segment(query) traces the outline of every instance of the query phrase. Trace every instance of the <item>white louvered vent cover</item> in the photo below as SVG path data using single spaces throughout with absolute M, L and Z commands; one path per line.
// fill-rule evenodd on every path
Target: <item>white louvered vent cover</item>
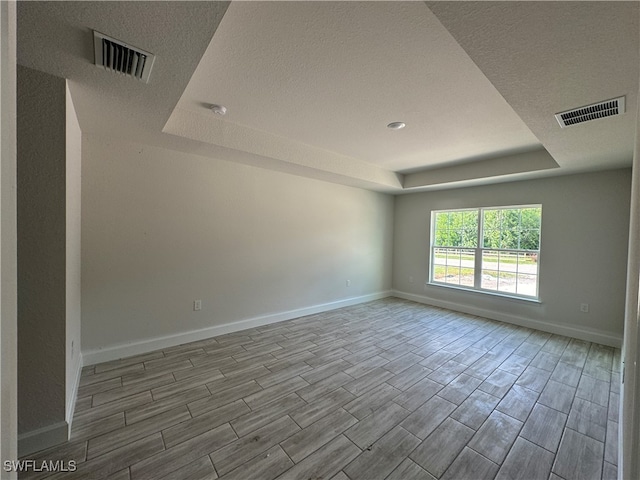
M 556 114 L 555 117 L 562 128 L 602 118 L 623 114 L 625 111 L 625 96 L 616 98 Z
M 94 30 L 94 40 L 95 64 L 109 70 L 138 79 L 148 84 L 150 74 L 155 60 L 155 55 L 112 38 Z

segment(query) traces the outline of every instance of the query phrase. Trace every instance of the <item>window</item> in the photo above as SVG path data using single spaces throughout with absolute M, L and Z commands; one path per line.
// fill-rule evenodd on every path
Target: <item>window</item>
M 432 211 L 431 264 L 430 283 L 484 291 L 492 291 L 514 296 L 538 298 L 538 262 L 540 250 L 541 215 L 541 205 L 481 208 L 439 211 Z

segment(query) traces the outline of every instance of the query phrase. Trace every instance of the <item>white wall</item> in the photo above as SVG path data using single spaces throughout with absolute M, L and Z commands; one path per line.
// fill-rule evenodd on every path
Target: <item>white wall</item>
M 349 299 L 363 300 L 391 289 L 392 234 L 394 197 L 219 160 L 85 134 L 83 138 L 82 193 L 82 347 L 86 364 L 189 339 L 179 334 L 215 327 L 209 334 L 223 331 L 215 328 L 243 320 L 269 321 L 309 313 L 308 307 L 329 308 Z M 192 301 L 202 299 L 202 312 L 193 312 Z
M 393 281 L 394 289 L 409 298 L 563 334 L 619 346 L 622 339 L 625 297 L 625 282 L 630 200 L 630 169 L 493 185 L 404 195 L 396 198 Z M 427 285 L 429 268 L 429 238 L 431 210 L 470 207 L 528 204 L 542 203 L 542 228 L 539 289 L 540 303 L 512 300 L 484 294 L 463 292 L 441 287 Z M 589 303 L 589 313 L 580 313 L 580 303 Z M 409 276 L 414 276 L 414 283 L 409 282 Z
M 632 170 L 632 187 L 627 277 L 626 303 L 624 333 L 624 343 L 622 352 L 623 374 L 620 396 L 618 467 L 619 479 L 636 478 L 640 477 L 640 413 L 637 406 L 640 402 L 640 337 L 640 306 L 639 302 L 640 292 L 640 135 L 636 128 L 636 132 L 633 165 Z M 640 115 L 640 104 L 636 113 L 636 125 Z
M 80 352 L 81 344 L 81 207 L 81 132 L 67 81 L 66 96 L 66 230 L 65 236 L 66 246 L 66 300 L 65 304 L 66 314 L 66 422 L 71 425 L 82 364 Z
M 16 212 L 16 5 L 14 1 L 1 1 L 0 6 L 0 156 L 1 190 L 0 205 L 1 216 L 0 253 L 1 296 L 0 317 L 0 375 L 1 379 L 0 398 L 0 459 L 5 460 L 17 460 L 17 291 Z M 1 479 L 13 479 L 18 477 L 15 472 L 7 472 L 2 469 L 0 475 Z

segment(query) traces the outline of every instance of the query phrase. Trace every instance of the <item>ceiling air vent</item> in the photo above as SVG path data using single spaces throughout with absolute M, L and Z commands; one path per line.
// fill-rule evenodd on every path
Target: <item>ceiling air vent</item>
M 625 111 L 625 96 L 620 97 L 575 109 L 559 113 L 554 116 L 562 128 L 602 118 L 623 114 Z
M 94 31 L 94 40 L 95 64 L 108 70 L 120 73 L 140 80 L 148 84 L 148 82 L 152 67 L 155 59 L 155 55 L 112 38 L 98 32 Z

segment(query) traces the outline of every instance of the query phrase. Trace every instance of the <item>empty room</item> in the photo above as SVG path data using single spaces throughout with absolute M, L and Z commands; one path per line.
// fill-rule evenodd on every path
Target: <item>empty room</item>
M 638 109 L 640 53 L 640 6 L 639 2 L 195 1 L 0 1 L 0 216 L 1 479 L 445 480 L 518 479 L 571 480 L 640 478 L 639 356 L 640 200 Z

